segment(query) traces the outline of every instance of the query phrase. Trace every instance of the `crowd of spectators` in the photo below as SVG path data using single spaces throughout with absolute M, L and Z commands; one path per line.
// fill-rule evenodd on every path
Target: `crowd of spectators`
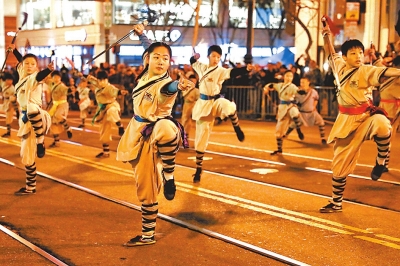
M 300 57 L 295 64 L 284 66 L 281 62 L 273 63 L 269 63 L 265 66 L 255 65 L 254 70 L 248 74 L 230 79 L 224 82 L 225 86 L 233 85 L 238 86 L 253 86 L 249 91 L 248 99 L 250 100 L 250 106 L 257 106 L 258 109 L 261 107 L 257 103 L 259 96 L 258 96 L 264 85 L 268 83 L 281 81 L 284 73 L 289 69 L 294 72 L 294 84 L 299 85 L 300 79 L 303 75 L 308 75 L 315 85 L 324 85 L 322 73 L 314 60 L 305 60 L 305 65 L 300 65 L 299 60 L 304 57 Z M 110 64 L 105 62 L 97 66 L 93 65 L 88 73 L 95 76 L 98 70 L 105 70 L 109 76 L 109 82 L 119 88 L 120 92 L 117 100 L 121 107 L 122 116 L 131 116 L 133 108 L 131 98 L 132 91 L 136 84 L 136 78 L 143 70 L 143 65 L 137 66 L 129 66 L 122 63 L 118 64 Z M 62 76 L 62 82 L 69 87 L 68 101 L 71 110 L 79 110 L 78 104 L 79 100 L 77 89 L 80 80 L 81 74 L 75 69 L 62 65 L 60 72 Z M 177 79 L 184 74 L 187 78 L 191 75 L 195 74 L 192 68 L 189 64 L 172 66 L 170 70 L 170 74 L 173 79 Z M 178 97 L 174 109 L 178 116 L 183 103 L 182 97 Z M 88 84 L 91 91 L 92 109 L 96 109 L 96 102 L 93 88 Z M 244 66 L 240 63 L 226 62 L 223 66 L 233 68 Z M 256 113 L 260 110 L 254 110 Z

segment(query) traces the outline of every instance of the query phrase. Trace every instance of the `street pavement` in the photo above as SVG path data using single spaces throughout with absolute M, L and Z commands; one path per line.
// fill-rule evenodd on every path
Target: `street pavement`
M 25 174 L 19 158 L 19 141 L 14 132 L 10 139 L 0 138 L 0 181 L 2 185 L 0 208 L 0 224 L 48 252 L 67 265 L 287 265 L 267 256 L 195 230 L 199 228 L 223 235 L 243 243 L 293 259 L 293 265 L 400 265 L 400 230 L 397 226 L 400 216 L 399 202 L 400 160 L 396 155 L 400 146 L 397 139 L 393 144 L 390 172 L 383 175 L 382 181 L 374 182 L 369 179 L 376 148 L 371 142 L 365 144 L 353 178 L 349 178 L 345 194 L 344 212 L 336 214 L 319 214 L 318 209 L 327 203 L 331 190 L 329 169 L 332 156 L 332 145 L 321 145 L 317 127 L 304 129 L 305 141 L 298 140 L 295 131 L 284 143 L 284 155 L 271 157 L 269 153 L 275 149 L 274 122 L 256 121 L 240 121 L 246 136 L 246 141 L 239 143 L 228 122 L 215 125 L 204 163 L 205 170 L 200 184 L 195 185 L 191 182 L 195 166 L 193 149 L 179 150 L 175 175 L 177 186 L 177 195 L 173 201 L 167 201 L 160 193 L 156 236 L 157 244 L 150 246 L 130 248 L 124 247 L 123 243 L 141 232 L 140 213 L 137 209 L 140 204 L 136 197 L 134 181 L 130 165 L 115 161 L 115 150 L 118 143 L 117 128 L 111 147 L 111 157 L 107 159 L 98 159 L 94 156 L 101 151 L 96 125 L 79 130 L 75 127 L 80 123 L 76 113 L 72 113 L 70 119 L 74 134 L 70 142 L 65 135 L 58 149 L 48 149 L 45 157 L 37 160 L 38 177 L 37 194 L 18 198 L 12 193 L 24 185 Z M 0 233 L 0 265 L 54 265 L 6 234 Z M 45 139 L 48 146 L 51 142 L 50 137 Z M 193 146 L 193 132 L 191 132 L 191 145 Z M 103 195 L 115 200 L 103 199 Z M 327 135 L 331 128 L 327 124 Z M 130 120 L 125 118 L 124 125 Z M 1 135 L 5 128 L 0 128 Z

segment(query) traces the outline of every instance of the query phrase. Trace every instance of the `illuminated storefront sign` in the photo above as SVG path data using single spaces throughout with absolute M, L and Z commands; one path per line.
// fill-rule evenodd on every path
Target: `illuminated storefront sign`
M 181 32 L 178 30 L 171 30 L 173 31 L 165 30 L 158 30 L 152 31 L 154 30 L 147 30 L 149 31 L 144 30 L 143 32 L 145 33 L 148 39 L 152 41 L 165 42 L 176 42 L 181 36 Z M 133 34 L 129 36 L 131 40 L 139 40 L 138 36 L 134 34 Z
M 86 40 L 87 36 L 86 30 L 84 29 L 79 29 L 81 30 L 66 31 L 64 37 L 66 42 L 79 41 L 83 42 Z

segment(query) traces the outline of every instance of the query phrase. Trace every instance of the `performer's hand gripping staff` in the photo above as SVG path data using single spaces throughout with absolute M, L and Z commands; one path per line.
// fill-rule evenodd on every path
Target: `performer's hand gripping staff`
M 332 72 L 334 76 L 336 85 L 336 90 L 340 92 L 340 81 L 337 72 L 334 60 L 333 55 L 335 51 L 330 35 L 331 37 L 331 31 L 329 26 L 327 22 L 327 19 L 324 15 L 321 19 L 321 20 L 323 27 L 322 33 L 324 42 L 324 48 L 326 53 L 328 53 L 328 61 L 332 69 Z
M 19 27 L 14 36 L 11 43 L 12 47 L 8 47 L 6 51 L 6 54 L 5 59 L 0 72 L 3 72 L 5 68 L 7 59 L 10 53 L 14 51 L 12 50 L 15 49 L 15 45 L 14 45 L 18 34 L 19 32 L 26 23 L 27 22 L 28 14 L 25 12 L 23 12 L 23 21 L 21 27 Z
M 178 87 L 179 90 L 184 91 L 190 90 L 195 87 L 195 84 L 190 80 L 185 78 L 184 75 L 182 75 L 179 80 Z

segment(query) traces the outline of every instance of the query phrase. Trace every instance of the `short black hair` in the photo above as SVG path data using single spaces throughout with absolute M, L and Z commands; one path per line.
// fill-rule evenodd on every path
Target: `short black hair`
M 98 71 L 96 77 L 101 80 L 108 79 L 108 75 L 106 71 L 102 70 L 100 71 Z
M 216 45 L 211 45 L 208 49 L 208 56 L 213 52 L 215 52 L 219 54 L 220 55 L 222 55 L 222 50 L 220 46 Z
M 347 40 L 342 44 L 341 49 L 342 55 L 346 56 L 348 51 L 353 48 L 360 48 L 364 53 L 364 46 L 361 41 L 360 41 L 357 39 L 351 39 Z
M 14 80 L 14 78 L 12 74 L 7 72 L 5 72 L 2 79 L 5 81 L 6 80 Z
M 56 70 L 51 73 L 51 77 L 57 76 L 56 75 L 61 77 L 61 75 L 60 71 Z

